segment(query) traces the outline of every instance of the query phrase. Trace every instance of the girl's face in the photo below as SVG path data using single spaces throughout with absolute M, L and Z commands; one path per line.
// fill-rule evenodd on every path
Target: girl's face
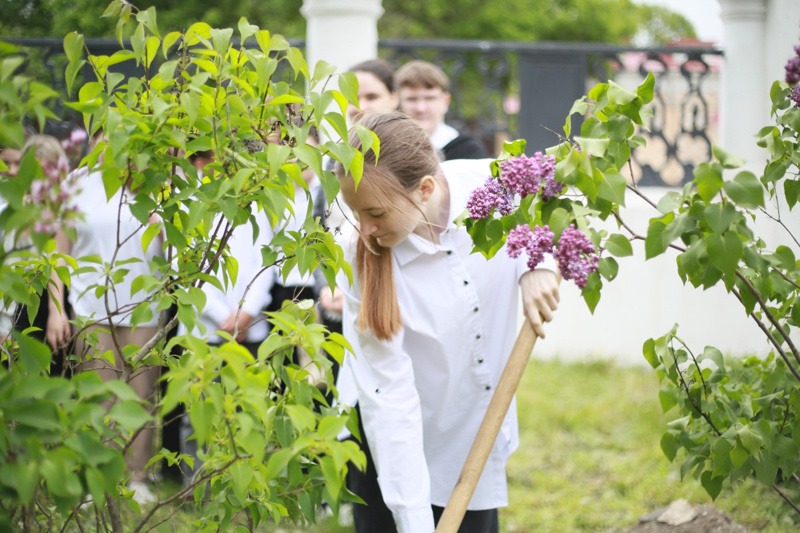
M 361 110 L 350 104 L 348 107 L 348 114 L 351 120 L 356 120 L 360 114 L 372 111 L 379 111 L 383 112 L 392 111 L 397 108 L 398 101 L 396 92 L 390 91 L 380 79 L 371 73 L 361 71 L 356 73 L 359 86 L 358 94 L 358 98 Z
M 425 218 L 415 204 L 407 198 L 401 196 L 392 200 L 389 204 L 379 201 L 369 186 L 362 180 L 356 192 L 354 180 L 348 176 L 342 180 L 342 194 L 345 201 L 351 209 L 359 224 L 361 233 L 365 236 L 371 236 L 375 238 L 380 246 L 389 248 L 402 242 L 412 233 L 417 232 L 425 223 Z M 418 191 L 412 191 L 410 195 L 413 199 L 419 195 Z

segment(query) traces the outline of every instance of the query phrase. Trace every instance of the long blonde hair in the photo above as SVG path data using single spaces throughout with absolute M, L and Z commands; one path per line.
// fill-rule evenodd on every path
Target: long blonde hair
M 374 132 L 380 140 L 380 155 L 377 159 L 372 148 L 364 154 L 364 172 L 358 187 L 367 186 L 383 206 L 397 205 L 401 197 L 416 206 L 410 194 L 424 176 L 436 176 L 439 171 L 439 162 L 434 149 L 426 133 L 414 120 L 399 112 L 367 113 L 359 123 Z M 391 249 L 379 245 L 374 237 L 362 235 L 357 244 L 356 265 L 362 292 L 361 306 L 359 311 L 358 324 L 362 330 L 371 329 L 378 339 L 389 340 L 401 330 L 402 322 L 393 275 Z M 351 145 L 360 150 L 362 145 L 359 137 L 354 130 L 349 139 Z M 337 161 L 334 171 L 340 179 L 344 177 L 344 167 Z

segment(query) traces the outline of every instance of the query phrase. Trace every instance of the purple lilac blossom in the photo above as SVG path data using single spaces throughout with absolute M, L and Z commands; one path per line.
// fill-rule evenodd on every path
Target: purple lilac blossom
M 490 191 L 487 187 L 483 186 L 472 191 L 468 200 L 467 205 L 471 218 L 475 219 L 479 219 L 488 217 L 496 205 L 496 200 L 497 196 Z
M 795 102 L 794 106 L 796 107 L 800 107 L 800 85 L 793 87 L 789 96 L 789 99 Z
M 543 261 L 545 253 L 553 253 L 554 241 L 554 233 L 550 230 L 548 225 L 543 226 L 536 226 L 534 230 L 533 237 L 527 249 L 529 258 L 527 264 L 530 270 L 534 269 Z
M 534 194 L 538 193 L 540 187 L 541 177 L 539 173 L 539 166 L 533 158 L 529 158 L 523 155 L 502 161 L 500 164 L 501 173 L 499 178 L 501 183 L 509 192 L 518 194 L 523 198 L 530 194 Z
M 572 279 L 580 289 L 585 288 L 589 275 L 597 270 L 599 258 L 595 253 L 595 248 L 583 232 L 575 228 L 573 224 L 562 232 L 559 242 L 553 255 L 558 263 L 560 273 L 564 279 Z
M 528 250 L 532 244 L 534 239 L 534 235 L 529 226 L 524 224 L 522 224 L 509 231 L 506 242 L 507 252 L 510 257 L 515 258 L 519 257 L 523 250 Z
M 785 66 L 785 73 L 786 71 L 785 79 L 788 84 L 793 85 L 797 84 L 800 80 L 800 54 L 798 57 L 794 57 L 788 60 L 787 64 Z
M 513 196 L 505 190 L 501 184 L 493 178 L 489 176 L 483 186 L 473 190 L 467 203 L 467 207 L 470 213 L 470 217 L 474 219 L 485 218 L 489 216 L 495 207 L 503 215 L 508 215 L 512 213 L 514 209 Z

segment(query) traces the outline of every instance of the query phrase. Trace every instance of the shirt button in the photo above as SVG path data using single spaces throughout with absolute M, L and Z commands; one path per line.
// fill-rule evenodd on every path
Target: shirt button
M 480 333 L 479 335 L 478 333 L 475 337 L 476 339 L 480 339 L 481 337 Z
M 479 311 L 479 307 L 477 306 L 474 308 L 474 312 L 478 312 Z
M 491 386 L 490 385 L 486 385 L 485 388 L 486 391 L 491 390 Z
M 446 251 L 447 255 L 452 255 L 453 251 L 452 250 L 448 250 Z
M 480 358 L 476 361 L 480 364 L 482 364 L 484 361 L 484 359 L 482 358 Z
M 380 389 L 376 389 L 375 392 L 376 394 L 380 394 Z
M 469 284 L 468 280 L 464 280 L 463 283 L 465 286 Z

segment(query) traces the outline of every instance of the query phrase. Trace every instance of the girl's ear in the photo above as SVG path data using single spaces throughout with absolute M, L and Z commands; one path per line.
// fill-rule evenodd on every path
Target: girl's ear
M 429 201 L 433 195 L 438 185 L 435 179 L 429 175 L 425 175 L 420 181 L 417 187 L 417 192 L 419 196 L 420 201 L 425 202 Z

